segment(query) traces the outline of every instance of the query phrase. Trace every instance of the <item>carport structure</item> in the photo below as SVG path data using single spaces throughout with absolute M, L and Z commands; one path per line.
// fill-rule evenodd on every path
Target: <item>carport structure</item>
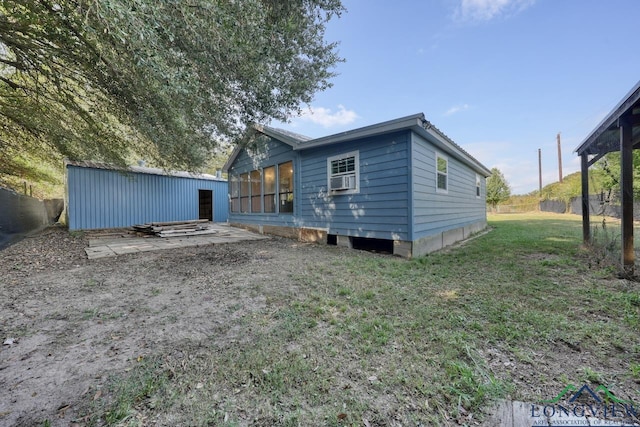
M 626 274 L 633 274 L 635 261 L 633 234 L 633 150 L 640 147 L 640 80 L 634 87 L 575 150 L 581 159 L 583 239 L 585 244 L 590 244 L 591 240 L 590 225 L 588 173 L 588 168 L 608 153 L 617 151 L 621 152 L 621 174 L 620 178 L 622 211 L 621 224 L 622 246 L 622 266 Z

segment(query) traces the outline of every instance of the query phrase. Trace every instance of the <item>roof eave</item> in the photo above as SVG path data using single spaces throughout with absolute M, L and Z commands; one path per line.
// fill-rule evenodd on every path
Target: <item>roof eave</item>
M 420 126 L 414 129 L 418 134 L 432 142 L 435 139 L 440 145 L 443 150 L 462 161 L 473 169 L 478 173 L 484 176 L 485 178 L 491 175 L 491 171 L 489 169 L 452 141 L 447 136 L 427 122 L 428 124 L 427 128 Z
M 235 145 L 234 149 L 228 159 L 225 163 L 222 168 L 223 173 L 228 173 L 229 169 L 236 159 L 240 152 L 243 147 L 239 146 L 241 145 Z
M 276 129 L 264 125 L 254 124 L 253 129 L 268 136 L 278 140 L 296 149 L 300 145 L 302 141 L 296 139 L 282 132 L 280 132 Z
M 290 146 L 295 150 L 303 141 L 296 139 L 289 135 L 267 126 L 258 124 L 253 124 L 250 128 L 257 132 L 258 132 L 282 142 Z M 222 168 L 223 172 L 227 173 L 240 153 L 242 149 L 246 147 L 246 142 L 244 143 L 238 143 Z
M 307 141 L 299 141 L 272 128 L 265 126 L 255 125 L 254 130 L 279 140 L 293 147 L 293 150 L 303 150 L 330 145 L 403 130 L 413 130 L 428 140 L 437 142 L 443 150 L 467 164 L 478 173 L 486 177 L 491 174 L 490 170 L 483 165 L 460 147 L 448 137 L 427 121 L 423 113 L 417 113 L 408 116 L 336 134 Z M 227 172 L 243 147 L 237 145 L 222 170 Z
M 64 159 L 64 166 L 66 170 L 69 166 L 88 169 L 95 169 L 113 171 L 125 173 L 133 173 L 181 178 L 199 179 L 211 181 L 227 181 L 224 179 L 213 175 L 207 174 L 195 173 L 187 171 L 173 171 L 140 166 L 123 166 L 125 167 L 105 163 L 89 161 L 75 161 L 67 159 Z
M 368 126 L 336 134 L 311 140 L 301 144 L 293 150 L 301 150 L 345 142 L 351 140 L 359 139 L 375 135 L 379 135 L 409 128 L 420 124 L 425 118 L 423 113 L 419 113 L 408 116 Z
M 574 151 L 579 155 L 586 153 L 589 154 L 598 154 L 596 153 L 589 152 L 589 148 L 597 141 L 599 137 L 609 130 L 613 130 L 617 125 L 618 119 L 623 115 L 640 100 L 640 80 L 627 94 L 596 127 Z

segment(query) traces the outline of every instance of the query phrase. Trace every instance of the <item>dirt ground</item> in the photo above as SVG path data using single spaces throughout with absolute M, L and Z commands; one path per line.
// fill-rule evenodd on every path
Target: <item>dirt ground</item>
M 65 229 L 51 228 L 0 251 L 0 426 L 33 426 L 46 419 L 53 425 L 70 426 L 78 415 L 76 405 L 83 398 L 100 394 L 109 374 L 128 369 L 133 361 L 164 350 L 178 353 L 182 343 L 194 344 L 215 334 L 220 341 L 241 339 L 232 325 L 237 318 L 265 307 L 265 295 L 247 291 L 248 284 L 283 275 L 283 271 L 300 270 L 318 247 L 280 238 L 134 254 L 88 261 L 83 249 L 88 246 L 87 236 L 71 236 Z M 322 254 L 325 262 L 332 256 L 339 256 L 340 250 Z
M 354 255 L 354 251 L 333 246 L 306 244 L 280 238 L 131 254 L 88 261 L 85 251 L 90 235 L 71 235 L 63 228 L 49 228 L 0 251 L 0 426 L 82 426 L 83 403 L 103 397 L 110 375 L 126 372 L 138 361 L 161 353 L 175 360 L 192 349 L 210 345 L 213 336 L 221 348 L 248 341 L 239 326 L 243 317 L 249 318 L 269 308 L 271 295 L 295 297 L 305 291 L 286 277 L 302 273 L 309 264 L 329 270 L 336 259 Z M 514 382 L 520 398 L 554 395 L 536 385 L 542 374 L 562 388 L 568 364 L 591 367 L 602 372 L 624 372 L 628 367 L 617 357 L 606 358 L 607 366 L 602 366 L 592 353 L 571 343 L 558 343 L 538 354 L 539 362 L 521 363 L 495 348 L 480 349 L 493 373 Z M 385 256 L 359 252 L 363 256 Z M 632 389 L 628 383 L 622 389 Z

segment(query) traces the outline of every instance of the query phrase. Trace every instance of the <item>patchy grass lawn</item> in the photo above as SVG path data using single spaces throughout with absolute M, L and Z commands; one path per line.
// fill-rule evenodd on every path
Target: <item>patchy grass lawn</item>
M 176 425 L 275 426 L 476 425 L 497 398 L 508 398 L 536 402 L 553 397 L 568 383 L 604 384 L 620 398 L 638 402 L 640 375 L 640 288 L 637 283 L 616 279 L 610 270 L 590 265 L 586 254 L 581 248 L 581 224 L 578 216 L 538 214 L 491 216 L 491 231 L 455 248 L 412 260 L 353 252 L 329 266 L 310 259 L 303 265 L 293 265 L 281 275 L 299 286 L 299 293 L 267 292 L 266 308 L 235 320 L 241 341 L 222 344 L 212 339 L 211 344 L 180 349 L 184 357 L 160 353 L 135 361 L 131 370 L 112 377 L 104 399 L 87 399 L 85 422 L 90 425 Z

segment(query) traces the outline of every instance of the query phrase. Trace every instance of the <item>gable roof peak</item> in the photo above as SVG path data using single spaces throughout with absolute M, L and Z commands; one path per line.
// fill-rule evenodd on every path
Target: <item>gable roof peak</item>
M 260 124 L 255 124 L 251 127 L 256 131 L 283 141 L 284 142 L 290 145 L 297 145 L 310 140 L 313 138 L 307 136 L 279 128 L 276 128 Z

